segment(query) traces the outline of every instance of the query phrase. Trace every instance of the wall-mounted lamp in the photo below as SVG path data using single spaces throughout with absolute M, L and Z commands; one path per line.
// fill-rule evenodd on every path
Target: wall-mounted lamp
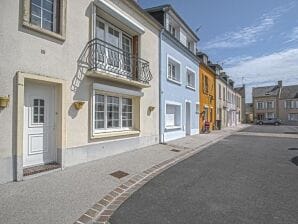
M 154 111 L 155 109 L 155 107 L 153 106 L 149 106 L 148 109 L 150 112 Z
M 77 101 L 73 103 L 74 106 L 76 110 L 78 110 L 82 109 L 82 108 L 85 103 L 86 102 L 81 101 Z
M 1 108 L 6 108 L 8 106 L 10 98 L 8 97 L 10 96 L 0 96 L 0 108 L 3 109 Z

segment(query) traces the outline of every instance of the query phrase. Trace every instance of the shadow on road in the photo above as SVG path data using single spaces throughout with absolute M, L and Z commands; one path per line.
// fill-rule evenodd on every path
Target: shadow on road
M 298 150 L 298 148 L 288 148 L 288 150 L 295 151 L 293 150 Z
M 294 157 L 291 159 L 291 162 L 295 164 L 297 167 L 298 165 L 298 156 Z

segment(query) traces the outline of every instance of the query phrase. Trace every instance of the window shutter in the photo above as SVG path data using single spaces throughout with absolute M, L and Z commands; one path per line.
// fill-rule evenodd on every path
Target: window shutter
M 284 108 L 287 109 L 287 101 L 284 101 Z

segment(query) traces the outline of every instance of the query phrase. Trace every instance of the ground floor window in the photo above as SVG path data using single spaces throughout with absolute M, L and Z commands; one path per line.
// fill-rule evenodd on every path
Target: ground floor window
M 165 124 L 165 128 L 168 129 L 172 129 L 181 128 L 182 120 L 181 122 L 181 118 L 182 112 L 181 114 L 182 106 L 178 104 L 166 104 Z
M 267 112 L 266 115 L 267 120 L 269 118 L 275 118 L 275 113 L 273 112 Z
M 132 119 L 133 113 L 132 106 L 132 99 L 127 97 L 114 95 L 108 95 L 99 93 L 95 93 L 94 98 L 93 116 L 94 126 L 94 131 L 101 131 L 106 130 L 110 131 L 117 130 L 126 130 L 132 128 Z
M 257 114 L 257 120 L 263 120 L 264 118 L 264 114 Z
M 298 113 L 290 113 L 292 114 L 288 114 L 288 120 L 291 121 L 298 121 Z

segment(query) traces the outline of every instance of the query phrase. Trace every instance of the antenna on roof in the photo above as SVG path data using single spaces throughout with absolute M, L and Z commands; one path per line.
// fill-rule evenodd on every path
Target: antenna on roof
M 199 31 L 202 27 L 202 25 L 200 25 L 195 31 L 197 34 Z

